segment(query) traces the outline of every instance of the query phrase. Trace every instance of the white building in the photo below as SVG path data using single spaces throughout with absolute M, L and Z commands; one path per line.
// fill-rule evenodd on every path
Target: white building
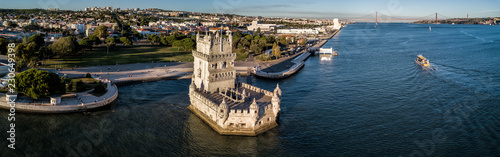
M 270 31 L 275 29 L 281 27 L 280 25 L 272 24 L 262 24 L 258 21 L 252 21 L 252 25 L 248 26 L 247 29 L 247 30 L 252 31 L 256 31 L 258 27 L 262 31 Z
M 277 32 L 279 34 L 296 34 L 311 35 L 315 35 L 319 34 L 319 31 L 315 29 L 278 29 Z

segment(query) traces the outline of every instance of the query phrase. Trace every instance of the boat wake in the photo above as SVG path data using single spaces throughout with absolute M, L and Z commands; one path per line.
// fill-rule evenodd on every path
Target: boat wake
M 493 87 L 489 86 L 493 83 L 493 78 L 499 77 L 494 74 L 489 72 L 473 69 L 460 68 L 454 66 L 437 63 L 433 63 L 433 65 L 431 64 L 432 69 L 426 69 L 429 73 L 439 79 L 451 84 L 467 90 L 471 92 L 482 91 L 484 92 L 487 91 L 491 92 Z
M 468 33 L 463 30 L 460 30 L 460 32 L 468 36 L 475 38 L 484 42 L 492 43 L 495 41 L 491 40 L 487 40 L 483 38 L 473 35 Z

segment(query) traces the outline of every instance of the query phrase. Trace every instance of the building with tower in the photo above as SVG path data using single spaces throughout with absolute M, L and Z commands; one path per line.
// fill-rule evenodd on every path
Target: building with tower
M 268 91 L 248 84 L 241 81 L 234 67 L 234 61 L 237 55 L 232 52 L 232 35 L 228 33 L 228 38 L 223 38 L 221 32 L 215 34 L 207 33 L 203 38 L 198 34 L 196 35 L 197 45 L 197 49 L 193 50 L 194 62 L 194 71 L 192 77 L 192 82 L 189 88 L 189 93 L 191 105 L 188 108 L 212 128 L 220 134 L 227 135 L 234 135 L 255 136 L 277 126 L 277 120 L 280 109 L 281 95 L 281 90 L 278 85 L 273 92 Z

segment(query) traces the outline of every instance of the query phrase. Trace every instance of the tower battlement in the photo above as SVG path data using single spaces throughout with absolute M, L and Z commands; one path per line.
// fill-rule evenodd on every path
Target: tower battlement
M 205 36 L 201 37 L 200 38 L 200 34 L 196 34 L 197 47 L 196 51 L 204 54 L 211 55 L 228 54 L 232 54 L 232 34 L 227 32 L 228 38 L 226 38 L 222 37 L 221 33 L 217 33 L 213 34 L 208 32 Z

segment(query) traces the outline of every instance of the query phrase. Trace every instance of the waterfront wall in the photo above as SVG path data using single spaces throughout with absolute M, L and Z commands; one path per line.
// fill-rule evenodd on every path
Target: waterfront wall
M 76 104 L 72 105 L 43 105 L 48 103 L 16 103 L 16 108 L 15 106 L 16 111 L 22 112 L 35 113 L 63 113 L 82 112 L 102 107 L 106 106 L 110 104 L 115 101 L 118 97 L 118 90 L 116 85 L 114 84 L 108 83 L 108 91 L 114 91 L 114 93 L 109 97 L 107 97 L 96 102 Z M 0 103 L 0 108 L 5 109 L 10 109 L 10 106 L 6 103 Z M 115 89 L 110 89 L 110 88 L 114 88 Z M 4 100 L 6 99 L 1 99 Z

